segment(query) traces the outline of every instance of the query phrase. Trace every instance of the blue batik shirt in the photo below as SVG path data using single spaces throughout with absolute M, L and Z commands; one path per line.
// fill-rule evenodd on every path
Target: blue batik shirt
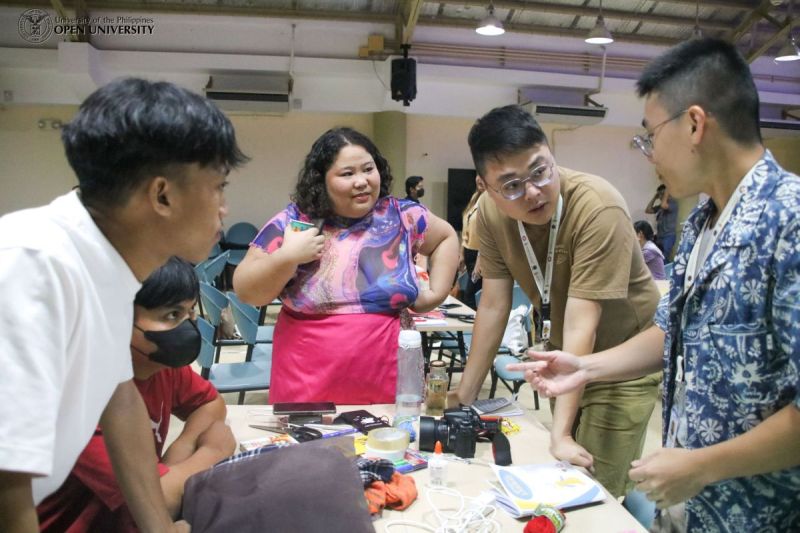
M 687 263 L 695 242 L 715 209 L 710 199 L 696 208 L 686 222 L 673 265 L 670 290 L 660 303 L 654 322 L 665 331 L 663 421 L 666 429 L 674 391 L 677 354 L 682 350 L 685 360 L 687 434 L 685 448 L 695 449 L 714 445 L 744 434 L 787 405 L 800 406 L 800 177 L 781 169 L 768 150 L 739 184 L 741 197 L 709 253 L 691 288 L 684 294 Z M 800 466 L 767 474 L 729 479 L 709 486 L 686 502 L 688 531 L 761 532 L 800 531 Z

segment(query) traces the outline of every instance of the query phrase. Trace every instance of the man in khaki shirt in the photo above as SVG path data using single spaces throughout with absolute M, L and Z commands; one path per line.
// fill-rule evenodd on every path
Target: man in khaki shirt
M 516 280 L 537 308 L 541 325 L 550 330 L 549 347 L 583 355 L 618 345 L 650 326 L 660 296 L 642 257 L 623 198 L 615 188 L 601 178 L 557 166 L 544 133 L 533 117 L 518 105 L 494 109 L 475 123 L 468 138 L 478 175 L 488 191 L 480 199 L 478 213 L 483 288 L 466 368 L 456 393 L 458 401 L 467 404 L 475 400 L 499 346 L 510 311 L 513 284 Z M 615 496 L 623 496 L 632 485 L 627 476 L 629 464 L 640 456 L 646 429 L 657 394 L 658 376 L 648 376 L 630 381 L 592 384 L 584 390 L 557 398 L 554 409 L 550 452 L 556 457 L 593 470 L 598 480 Z M 523 233 L 530 245 L 528 252 L 523 244 Z

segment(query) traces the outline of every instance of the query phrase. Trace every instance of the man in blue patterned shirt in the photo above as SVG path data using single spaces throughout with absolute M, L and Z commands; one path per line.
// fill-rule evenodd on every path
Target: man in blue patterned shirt
M 782 169 L 762 144 L 758 122 L 758 95 L 747 63 L 732 45 L 717 39 L 695 39 L 676 46 L 651 62 L 637 81 L 638 94 L 645 98 L 645 134 L 634 139 L 665 181 L 671 195 L 681 199 L 704 191 L 711 198 L 697 207 L 687 220 L 674 262 L 669 293 L 661 300 L 654 326 L 616 348 L 580 358 L 566 352 L 528 353 L 536 362 L 508 366 L 525 372 L 526 378 L 544 395 L 559 395 L 592 381 L 631 379 L 664 366 L 664 448 L 632 464 L 629 476 L 661 511 L 653 527 L 658 531 L 800 531 L 800 308 L 800 177 Z

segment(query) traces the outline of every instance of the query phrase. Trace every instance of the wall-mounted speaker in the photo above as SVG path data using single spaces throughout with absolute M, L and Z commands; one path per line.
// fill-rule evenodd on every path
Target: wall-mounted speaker
M 396 101 L 403 101 L 404 106 L 409 106 L 409 103 L 415 99 L 417 93 L 416 82 L 416 61 L 411 58 L 398 58 L 391 61 L 391 89 L 392 99 Z

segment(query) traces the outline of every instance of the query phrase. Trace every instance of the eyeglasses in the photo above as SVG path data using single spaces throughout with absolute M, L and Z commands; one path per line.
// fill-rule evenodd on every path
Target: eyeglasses
M 646 157 L 651 157 L 653 152 L 653 146 L 654 138 L 657 132 L 657 130 L 666 124 L 680 117 L 689 110 L 688 109 L 684 109 L 653 127 L 651 132 L 648 132 L 644 135 L 634 135 L 633 140 L 634 144 L 643 152 Z
M 540 189 L 551 183 L 553 179 L 553 162 L 537 166 L 524 179 L 514 178 L 504 182 L 501 186 L 499 190 L 487 184 L 485 185 L 508 200 L 515 200 L 521 197 L 525 194 L 526 184 L 529 183 Z

